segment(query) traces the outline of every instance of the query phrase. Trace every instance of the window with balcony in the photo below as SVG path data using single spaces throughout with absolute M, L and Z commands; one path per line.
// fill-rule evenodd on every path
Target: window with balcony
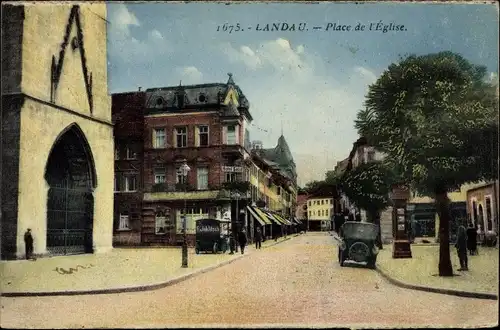
M 232 172 L 226 172 L 225 175 L 225 182 L 237 182 L 238 180 L 238 173 Z
M 196 146 L 201 147 L 205 147 L 209 145 L 209 126 L 207 125 L 201 125 L 197 127 L 196 138 Z
M 166 146 L 166 132 L 164 128 L 155 128 L 157 129 L 153 129 L 153 137 L 152 139 L 154 148 L 165 148 Z
M 176 142 L 175 146 L 178 148 L 182 148 L 187 147 L 187 127 L 185 126 L 181 127 L 179 127 L 175 128 L 175 136 Z
M 187 176 L 184 176 L 180 167 L 177 167 L 176 170 L 176 183 L 179 184 L 186 184 L 187 182 Z
M 236 127 L 235 125 L 231 125 L 226 127 L 226 144 L 228 145 L 232 145 L 237 144 L 237 140 Z
M 197 170 L 197 189 L 200 190 L 207 190 L 208 188 L 208 167 L 198 167 Z
M 166 169 L 164 168 L 155 168 L 154 171 L 154 183 L 157 184 L 161 184 L 166 182 Z

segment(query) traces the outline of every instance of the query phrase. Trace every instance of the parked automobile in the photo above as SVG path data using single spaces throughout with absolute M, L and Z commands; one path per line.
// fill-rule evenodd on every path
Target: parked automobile
M 340 266 L 344 266 L 345 261 L 353 261 L 359 263 L 363 262 L 370 268 L 376 268 L 376 261 L 379 250 L 376 244 L 377 235 L 379 229 L 375 224 L 369 223 L 348 221 L 341 226 L 339 234 L 340 240 L 339 245 L 338 258 Z
M 196 221 L 196 245 L 195 250 L 196 254 L 203 252 L 219 253 L 220 252 L 224 253 L 227 251 L 228 247 L 226 235 L 223 233 L 227 231 L 227 228 L 222 227 L 229 227 L 230 222 L 222 220 L 214 219 L 201 219 Z

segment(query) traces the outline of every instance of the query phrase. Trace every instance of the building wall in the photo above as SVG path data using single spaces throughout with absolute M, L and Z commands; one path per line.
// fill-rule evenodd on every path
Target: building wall
M 54 102 L 55 106 L 51 104 L 51 76 L 52 58 L 54 54 L 57 64 L 66 31 L 70 32 L 67 39 L 72 40 L 77 34 L 76 23 L 68 24 L 72 5 L 62 4 L 52 4 L 46 5 L 26 4 L 22 49 L 22 72 L 21 91 L 28 95 L 21 110 L 20 121 L 19 193 L 18 201 L 17 254 L 24 254 L 24 244 L 23 235 L 27 228 L 31 228 L 34 236 L 34 253 L 46 253 L 47 203 L 48 186 L 44 177 L 46 164 L 52 147 L 63 130 L 72 124 L 77 124 L 83 132 L 90 146 L 94 161 L 97 175 L 97 186 L 94 192 L 94 252 L 106 251 L 111 248 L 112 233 L 113 177 L 113 135 L 111 121 L 111 110 L 107 87 L 106 31 L 106 5 L 102 3 L 80 5 L 80 13 L 83 41 L 74 52 L 70 44 L 65 48 L 60 79 Z M 90 109 L 83 73 L 84 65 L 92 75 L 93 113 Z M 83 47 L 86 56 L 81 56 L 80 51 Z
M 51 89 L 50 84 L 52 60 L 53 55 L 57 63 L 60 57 L 61 44 L 64 40 L 72 5 L 63 3 L 44 5 L 26 3 L 22 51 L 23 55 L 22 67 L 23 77 L 21 86 L 24 93 L 45 101 L 50 101 Z M 110 100 L 107 84 L 107 48 L 106 3 L 101 3 L 79 4 L 86 65 L 88 69 L 88 73 L 92 75 L 92 91 L 94 106 L 92 117 L 111 122 Z M 90 114 L 88 99 L 83 76 L 82 62 L 79 50 L 73 51 L 70 43 L 65 50 L 60 80 L 56 95 L 56 104 L 83 114 Z M 70 42 L 77 34 L 76 23 L 72 23 L 69 38 Z
M 21 91 L 22 69 L 23 54 L 22 51 L 24 16 L 24 5 L 2 5 L 2 26 L 1 35 L 2 45 L 1 49 L 2 55 L 1 78 L 2 84 L 2 94 L 13 93 L 18 93 Z
M 488 210 L 486 201 L 488 197 L 490 200 L 490 213 L 492 224 L 491 231 L 497 233 L 498 229 L 498 210 L 496 209 L 495 200 L 497 197 L 495 189 L 495 183 L 492 182 L 481 187 L 477 187 L 474 189 L 470 189 L 467 193 L 467 210 L 470 215 L 472 220 L 474 224 L 480 225 L 484 231 L 488 231 Z M 476 205 L 476 214 L 475 214 L 473 206 L 474 201 Z M 482 214 L 480 211 L 480 206 L 482 209 Z
M 309 221 L 321 221 L 330 220 L 333 213 L 333 197 L 315 197 L 307 199 Z M 320 203 L 323 202 L 323 204 Z
M 105 125 L 61 111 L 50 106 L 27 99 L 22 109 L 21 116 L 20 158 L 19 163 L 20 174 L 19 181 L 18 216 L 17 241 L 18 253 L 24 253 L 24 244 L 23 235 L 27 228 L 31 228 L 34 236 L 34 253 L 46 253 L 47 203 L 47 196 L 49 187 L 44 178 L 46 164 L 52 147 L 61 132 L 71 124 L 76 123 L 82 130 L 90 146 L 94 160 L 97 177 L 97 186 L 94 192 L 94 220 L 93 231 L 94 251 L 99 252 L 108 250 L 112 247 L 113 203 L 113 138 L 111 125 Z
M 114 94 L 112 97 L 112 115 L 114 126 L 115 150 L 115 175 L 119 177 L 123 173 L 136 173 L 137 181 L 137 192 L 115 192 L 114 197 L 114 226 L 113 245 L 136 245 L 141 243 L 142 216 L 143 180 L 143 162 L 144 158 L 143 147 L 144 117 L 143 113 L 145 98 L 145 92 L 133 92 L 129 93 Z M 120 215 L 126 212 L 129 216 L 130 230 L 119 230 L 119 224 Z M 126 149 L 133 146 L 136 153 L 136 160 L 126 159 Z M 116 159 L 116 153 L 118 153 L 118 159 Z

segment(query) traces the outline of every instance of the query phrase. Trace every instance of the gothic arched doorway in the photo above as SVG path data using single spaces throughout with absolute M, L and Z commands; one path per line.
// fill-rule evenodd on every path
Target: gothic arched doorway
M 77 125 L 73 124 L 62 133 L 53 145 L 46 165 L 45 178 L 49 186 L 47 202 L 47 251 L 53 255 L 60 255 L 84 253 L 92 253 L 93 213 L 94 206 L 93 191 L 96 185 L 95 169 L 91 151 L 83 133 Z

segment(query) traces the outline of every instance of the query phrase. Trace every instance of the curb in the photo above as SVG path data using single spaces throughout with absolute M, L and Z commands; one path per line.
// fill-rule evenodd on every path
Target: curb
M 234 258 L 194 271 L 191 273 L 179 276 L 161 283 L 145 285 L 130 287 L 92 290 L 70 291 L 37 292 L 1 292 L 0 297 L 30 297 L 53 296 L 64 296 L 87 295 L 110 294 L 137 292 L 157 290 L 173 285 L 210 271 L 234 262 L 248 255 L 243 254 L 234 257 Z M 287 238 L 262 247 L 264 249 L 281 243 L 289 240 L 292 238 Z
M 442 294 L 451 295 L 462 297 L 471 298 L 491 300 L 498 300 L 498 296 L 494 294 L 482 293 L 462 291 L 446 289 L 427 287 L 409 284 L 403 282 L 395 279 L 387 274 L 378 267 L 377 266 L 376 270 L 383 278 L 389 282 L 394 285 L 402 288 L 434 293 Z

